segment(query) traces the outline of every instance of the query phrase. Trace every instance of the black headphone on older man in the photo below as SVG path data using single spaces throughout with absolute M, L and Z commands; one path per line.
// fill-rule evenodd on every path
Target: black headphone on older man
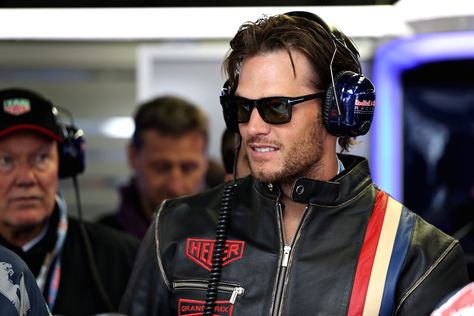
M 58 174 L 60 178 L 74 177 L 83 172 L 85 168 L 85 145 L 84 132 L 79 128 L 74 125 L 72 116 L 69 111 L 63 108 L 55 106 L 48 100 L 36 93 L 30 90 L 19 88 L 11 88 L 9 89 L 0 90 L 0 136 L 17 131 L 24 130 L 31 130 L 50 137 L 58 141 L 59 145 L 59 170 Z M 70 123 L 62 123 L 61 118 L 65 113 L 69 118 Z

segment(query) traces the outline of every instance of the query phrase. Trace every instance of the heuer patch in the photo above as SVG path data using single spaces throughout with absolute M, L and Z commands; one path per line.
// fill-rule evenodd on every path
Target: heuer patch
M 12 115 L 18 116 L 31 111 L 30 101 L 27 99 L 17 98 L 13 98 L 15 99 L 10 99 L 4 100 L 3 105 L 3 111 Z
M 186 245 L 186 256 L 206 269 L 210 271 L 212 264 L 212 259 L 214 248 L 215 240 L 204 239 L 194 238 L 188 238 Z M 244 248 L 244 241 L 231 240 L 227 240 L 225 245 L 225 249 L 223 255 L 222 266 L 228 265 L 228 264 L 241 258 L 243 254 Z
M 198 300 L 184 299 L 179 299 L 178 306 L 178 316 L 198 316 L 203 315 L 205 303 L 205 301 Z M 213 316 L 231 316 L 233 309 L 233 304 L 230 304 L 230 302 L 225 300 L 226 301 L 216 301 Z

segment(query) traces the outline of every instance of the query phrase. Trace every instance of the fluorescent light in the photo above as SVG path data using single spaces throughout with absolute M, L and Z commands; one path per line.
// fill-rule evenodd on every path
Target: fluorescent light
M 128 117 L 115 117 L 108 119 L 103 121 L 103 122 L 100 126 L 100 131 L 106 136 L 113 138 L 119 138 L 128 139 L 132 136 L 134 129 L 134 123 L 132 118 Z
M 474 15 L 474 7 L 472 4 L 472 0 L 451 0 L 447 1 L 439 0 L 400 0 L 394 4 L 394 5 L 401 14 L 406 22 L 410 22 L 424 20 L 429 20 L 441 18 L 465 16 Z
M 401 102 L 401 84 L 400 77 L 403 72 L 421 64 L 445 60 L 451 60 L 469 58 L 474 58 L 474 32 L 442 33 L 425 34 L 396 40 L 379 47 L 374 58 L 374 81 L 377 93 L 377 107 L 375 112 L 371 135 L 371 166 L 374 182 L 380 187 L 399 200 L 403 202 L 403 154 L 402 149 L 403 130 L 402 120 L 403 108 Z
M 407 28 L 396 13 L 394 7 L 389 5 L 375 5 L 373 6 L 335 6 L 261 7 L 155 8 L 90 8 L 30 9 L 0 9 L 0 39 L 97 40 L 127 40 L 180 39 L 228 39 L 233 37 L 242 23 L 246 21 L 253 21 L 265 15 L 271 15 L 296 10 L 304 10 L 316 13 L 329 23 L 335 25 L 348 35 L 352 37 L 367 37 L 406 34 Z

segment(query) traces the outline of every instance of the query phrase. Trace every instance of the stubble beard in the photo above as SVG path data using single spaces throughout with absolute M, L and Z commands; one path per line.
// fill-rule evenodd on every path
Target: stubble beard
M 285 155 L 283 159 L 283 164 L 279 170 L 270 171 L 259 170 L 254 167 L 250 161 L 248 161 L 252 175 L 260 182 L 271 183 L 278 183 L 283 186 L 293 184 L 295 180 L 301 177 L 311 177 L 318 174 L 320 166 L 320 162 L 323 154 L 323 139 L 326 132 L 319 117 L 309 131 L 301 141 L 286 148 L 282 145 L 279 150 L 285 150 Z

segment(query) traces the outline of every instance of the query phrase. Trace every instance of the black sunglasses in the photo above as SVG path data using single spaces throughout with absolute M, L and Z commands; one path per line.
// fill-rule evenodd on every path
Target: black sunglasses
M 319 93 L 312 94 L 296 97 L 269 97 L 256 100 L 253 100 L 238 96 L 230 95 L 221 96 L 221 104 L 225 104 L 228 108 L 235 111 L 238 123 L 243 123 L 248 122 L 254 107 L 256 107 L 261 118 L 266 122 L 272 124 L 284 124 L 290 122 L 292 114 L 292 107 L 297 104 L 310 100 L 324 97 L 326 92 L 321 92 Z

